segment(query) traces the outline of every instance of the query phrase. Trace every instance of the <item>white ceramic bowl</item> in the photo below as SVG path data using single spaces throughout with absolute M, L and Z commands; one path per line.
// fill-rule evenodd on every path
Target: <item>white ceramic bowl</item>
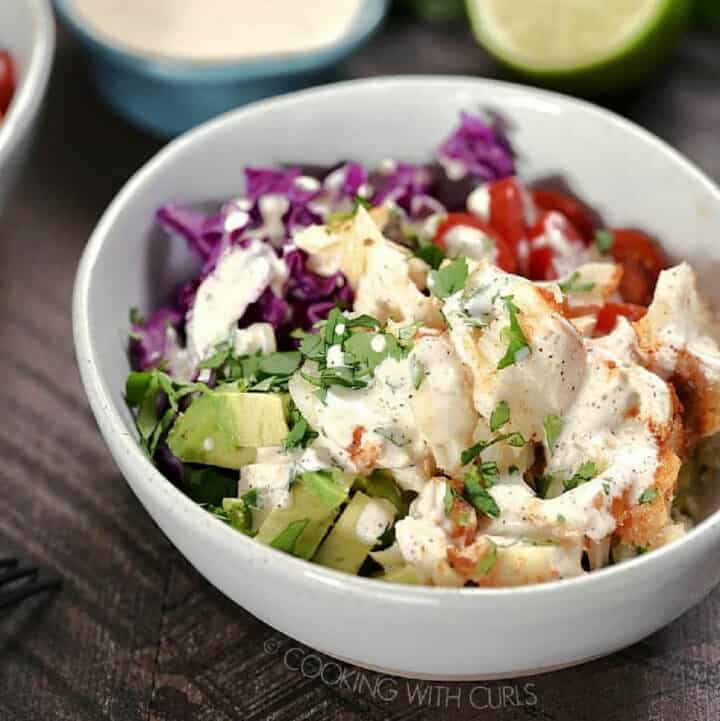
M 34 124 L 44 96 L 51 68 L 55 43 L 55 26 L 52 12 L 48 0 L 3 0 L 0 4 L 0 49 L 10 50 L 17 73 L 17 88 L 7 114 L 0 123 L 0 209 L 14 182 L 25 156 Z
M 720 580 L 720 514 L 711 516 L 678 542 L 638 559 L 575 579 L 515 589 L 449 589 L 397 586 L 326 570 L 256 543 L 217 521 L 172 486 L 143 455 L 122 396 L 128 365 L 126 353 L 128 307 L 151 308 L 187 268 L 186 252 L 151 230 L 154 209 L 165 201 L 194 202 L 231 198 L 241 189 L 243 164 L 300 161 L 328 164 L 347 157 L 373 164 L 388 156 L 415 161 L 427 160 L 463 109 L 492 108 L 508 118 L 522 176 L 530 180 L 550 174 L 562 174 L 578 194 L 600 210 L 610 225 L 639 225 L 660 238 L 671 255 L 689 259 L 702 273 L 705 291 L 720 299 L 716 278 L 720 251 L 720 192 L 707 178 L 664 143 L 619 117 L 584 102 L 533 89 L 478 79 L 430 77 L 400 77 L 343 83 L 263 102 L 218 118 L 171 143 L 129 181 L 106 212 L 89 242 L 78 272 L 74 301 L 74 331 L 80 371 L 98 424 L 119 467 L 144 506 L 176 546 L 211 583 L 269 625 L 325 653 L 362 665 L 409 676 L 453 679 L 519 675 L 564 666 L 609 653 L 651 633 L 696 604 Z

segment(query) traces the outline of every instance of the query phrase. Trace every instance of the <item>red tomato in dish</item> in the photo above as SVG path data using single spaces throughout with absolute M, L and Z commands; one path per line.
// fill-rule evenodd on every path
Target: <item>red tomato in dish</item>
M 595 329 L 595 333 L 599 335 L 607 334 L 613 330 L 619 316 L 623 316 L 634 322 L 641 319 L 647 313 L 647 308 L 643 306 L 629 303 L 607 303 L 601 309 L 598 314 Z
M 536 222 L 530 230 L 530 251 L 528 261 L 528 277 L 533 280 L 552 280 L 558 277 L 554 262 L 559 252 L 556 248 L 548 244 L 543 243 L 543 239 L 551 233 L 560 236 L 564 241 L 563 245 L 567 246 L 567 254 L 579 253 L 585 246 L 583 239 L 578 231 L 570 221 L 561 213 L 557 211 L 542 211 L 539 215 Z
M 447 251 L 447 246 L 444 238 L 448 231 L 459 226 L 465 226 L 477 229 L 489 237 L 495 245 L 496 251 L 495 264 L 506 272 L 513 273 L 517 272 L 517 263 L 515 255 L 508 244 L 491 226 L 470 213 L 462 213 L 458 212 L 448 214 L 438 227 L 432 242 L 442 249 Z
M 15 79 L 14 66 L 10 54 L 6 51 L 0 49 L 0 116 L 4 115 L 8 108 L 15 89 Z
M 490 199 L 489 210 L 489 223 L 506 242 L 517 258 L 519 243 L 528 236 L 524 212 L 523 189 L 516 177 L 508 177 L 488 184 L 488 190 Z
M 571 196 L 557 191 L 541 190 L 532 190 L 532 198 L 537 209 L 541 211 L 558 211 L 564 215 L 580 233 L 585 243 L 589 245 L 594 239 L 595 225 L 590 213 L 581 203 Z
M 622 296 L 627 302 L 636 305 L 647 306 L 651 302 L 658 276 L 661 270 L 667 267 L 667 260 L 657 243 L 643 232 L 631 229 L 620 228 L 612 230 L 613 240 L 611 253 L 616 262 L 623 266 L 623 275 L 619 289 Z

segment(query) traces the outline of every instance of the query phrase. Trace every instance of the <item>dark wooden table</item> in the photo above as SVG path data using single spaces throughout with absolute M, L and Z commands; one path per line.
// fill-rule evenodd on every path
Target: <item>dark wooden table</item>
M 614 656 L 570 670 L 505 683 L 435 684 L 407 682 L 332 664 L 263 625 L 212 588 L 178 554 L 140 506 L 114 466 L 87 407 L 74 362 L 70 318 L 71 287 L 78 257 L 100 213 L 125 181 L 161 144 L 123 123 L 99 102 L 91 89 L 77 48 L 61 35 L 49 97 L 36 144 L 19 187 L 0 225 L 0 409 L 0 550 L 11 550 L 50 568 L 64 577 L 64 589 L 55 597 L 35 601 L 0 618 L 0 717 L 1 721 L 90 720 L 221 721 L 359 720 L 519 719 L 631 721 L 649 719 L 714 720 L 720 718 L 720 591 L 660 633 Z M 616 108 L 671 142 L 715 178 L 720 180 L 720 35 L 698 30 L 685 40 L 670 66 L 641 91 L 615 104 Z M 497 76 L 498 71 L 460 26 L 425 26 L 396 18 L 346 68 L 350 77 L 415 71 Z

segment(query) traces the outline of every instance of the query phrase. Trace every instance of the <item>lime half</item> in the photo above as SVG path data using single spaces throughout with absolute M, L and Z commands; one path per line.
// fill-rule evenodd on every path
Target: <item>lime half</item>
M 686 26 L 692 10 L 692 0 L 467 0 L 467 6 L 475 34 L 481 44 L 497 59 L 514 70 L 541 83 L 582 93 L 606 92 L 623 89 L 644 77 L 664 58 Z

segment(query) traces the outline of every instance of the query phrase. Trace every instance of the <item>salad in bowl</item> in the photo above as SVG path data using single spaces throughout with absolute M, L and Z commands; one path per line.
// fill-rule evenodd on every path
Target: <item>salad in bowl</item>
M 178 287 L 174 299 L 145 318 L 133 311 L 126 399 L 134 413 L 141 444 L 158 468 L 178 487 L 220 521 L 262 543 L 320 565 L 385 581 L 442 586 L 518 586 L 572 577 L 652 551 L 683 535 L 693 522 L 696 493 L 708 480 L 714 456 L 711 439 L 720 428 L 720 336 L 689 264 L 670 266 L 658 242 L 638 229 L 608 227 L 578 199 L 556 187 L 527 187 L 517 173 L 513 150 L 498 119 L 463 112 L 458 126 L 424 165 L 389 159 L 370 169 L 353 160 L 330 167 L 246 167 L 244 191 L 211 214 L 170 203 L 157 210 L 157 223 L 197 258 L 197 275 Z

